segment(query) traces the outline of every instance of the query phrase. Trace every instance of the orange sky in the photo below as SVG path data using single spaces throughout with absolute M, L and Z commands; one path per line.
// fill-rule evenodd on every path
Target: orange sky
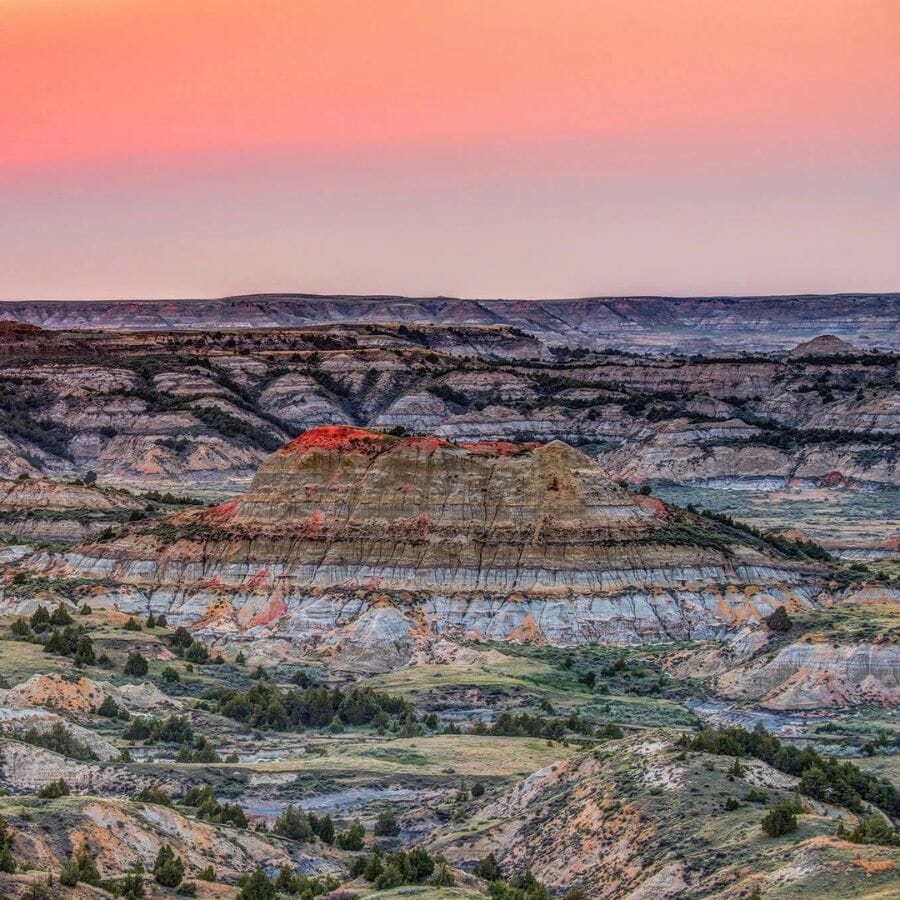
M 163 233 L 154 238 L 133 208 L 149 201 L 149 174 L 165 181 L 176 208 L 197 209 L 190 192 L 212 171 L 227 172 L 228 191 L 242 178 L 255 219 L 265 220 L 267 193 L 262 183 L 275 166 L 293 191 L 311 180 L 337 203 L 345 203 L 349 172 L 368 205 L 386 187 L 426 177 L 430 201 L 465 182 L 488 192 L 515 174 L 520 213 L 565 218 L 571 185 L 624 187 L 626 180 L 645 176 L 675 187 L 688 178 L 731 178 L 736 201 L 758 177 L 790 184 L 794 178 L 857 179 L 853 203 L 876 182 L 895 186 L 900 157 L 900 0 L 332 0 L 0 0 L 0 188 L 15 208 L 44 209 L 43 231 L 58 239 L 68 215 L 89 226 L 98 210 L 97 239 L 106 239 L 103 224 L 131 209 L 129 239 L 157 251 L 166 247 Z M 179 293 L 171 277 L 154 284 L 152 270 L 91 287 L 76 270 L 41 287 L 40 273 L 25 272 L 18 253 L 15 284 L 0 287 L 0 295 L 64 289 L 68 278 L 76 295 L 120 290 Z M 297 265 L 295 289 L 329 289 L 328 273 L 315 271 L 312 284 L 303 282 L 309 267 Z M 406 289 L 403 271 L 376 273 L 392 284 L 356 284 L 355 290 Z M 485 284 L 527 293 L 524 280 L 489 271 Z M 211 294 L 227 286 L 210 272 L 184 288 Z M 124 185 L 116 201 L 98 194 L 98 179 Z M 268 287 L 264 251 L 262 264 L 246 261 L 261 290 Z M 489 199 L 482 196 L 469 215 L 482 219 Z M 213 222 L 202 218 L 199 230 L 215 242 Z M 604 291 L 604 267 L 596 265 L 595 290 Z M 280 278 L 293 274 L 279 261 L 269 271 Z M 58 248 L 60 266 L 72 268 L 65 246 Z M 578 264 L 582 279 L 591 277 L 588 256 Z M 338 173 L 322 174 L 328 160 L 340 160 Z M 27 260 L 37 260 L 39 248 L 22 244 Z M 416 203 L 416 197 L 383 199 L 383 203 Z M 555 182 L 560 204 L 546 197 Z M 409 286 L 429 284 L 424 271 Z M 292 226 L 279 209 L 278 228 Z M 81 208 L 67 195 L 79 191 Z

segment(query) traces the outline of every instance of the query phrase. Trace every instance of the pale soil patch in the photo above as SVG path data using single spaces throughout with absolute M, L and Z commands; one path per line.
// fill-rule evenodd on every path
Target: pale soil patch
M 258 773 L 271 773 L 296 771 L 330 773 L 357 770 L 364 774 L 398 775 L 407 772 L 423 775 L 441 775 L 451 768 L 454 774 L 476 776 L 526 776 L 573 755 L 577 751 L 554 742 L 552 746 L 540 739 L 470 735 L 436 735 L 424 737 L 377 742 L 373 741 L 349 743 L 339 748 L 329 749 L 328 756 L 308 755 L 298 758 L 252 764 L 251 768 Z

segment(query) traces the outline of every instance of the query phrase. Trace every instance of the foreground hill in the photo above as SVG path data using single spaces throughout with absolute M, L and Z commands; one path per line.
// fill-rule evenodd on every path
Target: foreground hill
M 224 660 L 174 622 L 132 617 L 99 605 L 127 591 L 110 579 L 56 578 L 51 568 L 39 584 L 70 590 L 73 603 L 47 604 L 28 617 L 0 617 L 0 724 L 0 897 L 111 898 L 137 879 L 149 899 L 173 896 L 154 871 L 166 844 L 183 865 L 184 895 L 248 900 L 273 893 L 242 893 L 240 883 L 258 866 L 289 889 L 286 896 L 381 897 L 645 898 L 748 897 L 889 898 L 900 859 L 888 817 L 900 813 L 896 789 L 875 774 L 896 777 L 896 728 L 889 710 L 831 710 L 827 729 L 812 717 L 804 734 L 778 742 L 761 731 L 699 731 L 699 720 L 684 704 L 705 668 L 716 670 L 712 646 L 558 648 L 539 643 L 434 642 L 435 660 L 353 680 L 344 670 L 343 650 L 282 664 L 263 642 L 255 658 L 231 657 L 235 646 L 249 648 L 241 633 L 223 634 Z M 428 876 L 378 879 L 394 852 L 416 848 L 418 861 L 449 858 L 438 886 Z M 30 587 L 29 569 L 10 567 L 2 585 L 7 599 Z M 784 834 L 768 835 L 761 826 L 770 809 L 789 804 Z M 891 627 L 872 588 L 867 588 L 854 629 L 876 613 Z M 71 863 L 88 848 L 83 882 L 70 888 Z M 761 623 L 743 628 L 735 643 L 752 645 Z M 537 877 L 552 890 L 509 893 Z M 842 609 L 837 605 L 792 613 L 819 617 Z M 317 832 L 306 815 L 285 812 L 290 804 L 316 814 Z M 407 449 L 396 443 L 374 458 L 392 453 L 404 460 Z M 685 667 L 689 675 L 666 674 L 660 666 Z M 492 852 L 500 862 L 494 871 L 481 865 Z M 420 601 L 425 591 L 404 598 L 405 610 Z M 837 642 L 839 616 L 825 639 Z M 472 465 L 465 450 L 446 449 Z M 775 636 L 796 643 L 790 629 Z
M 398 437 L 348 426 L 313 428 L 268 457 L 245 495 L 216 507 L 180 513 L 161 522 L 136 523 L 66 552 L 40 551 L 22 562 L 28 572 L 95 583 L 91 602 L 142 614 L 163 613 L 173 622 L 189 624 L 211 639 L 225 639 L 232 654 L 242 640 L 281 656 L 311 649 L 336 654 L 344 667 L 392 668 L 444 637 L 542 641 L 565 645 L 722 637 L 784 605 L 803 608 L 814 603 L 831 576 L 829 568 L 807 557 L 799 545 L 776 545 L 750 533 L 621 488 L 587 455 L 564 444 L 454 443 L 442 439 Z M 16 609 L 18 589 L 7 591 L 6 609 Z
M 894 897 L 900 854 L 896 847 L 859 847 L 834 837 L 836 823 L 843 819 L 849 828 L 856 819 L 844 809 L 801 797 L 797 830 L 782 838 L 769 838 L 759 826 L 767 803 L 793 802 L 799 781 L 758 760 L 745 760 L 735 767 L 733 758 L 682 751 L 665 733 L 649 732 L 625 741 L 615 741 L 543 769 L 501 795 L 486 802 L 464 822 L 443 827 L 425 843 L 455 863 L 470 867 L 492 852 L 505 868 L 530 868 L 539 879 L 557 890 L 578 885 L 588 898 L 660 900 L 664 898 L 730 898 L 755 896 L 789 898 Z

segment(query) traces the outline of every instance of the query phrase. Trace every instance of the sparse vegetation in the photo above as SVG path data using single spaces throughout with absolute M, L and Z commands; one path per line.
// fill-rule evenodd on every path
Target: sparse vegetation
M 42 788 L 38 793 L 38 797 L 42 799 L 55 799 L 70 795 L 70 790 L 68 785 L 63 778 L 49 783 Z
M 62 762 L 47 786 L 0 799 L 0 895 L 14 872 L 17 895 L 44 900 L 79 884 L 99 884 L 105 896 L 239 894 L 240 898 L 487 895 L 494 900 L 549 900 L 543 872 L 564 873 L 565 853 L 588 846 L 598 868 L 553 892 L 566 900 L 583 900 L 600 870 L 634 873 L 604 875 L 608 891 L 640 892 L 663 865 L 683 866 L 694 892 L 755 897 L 781 883 L 824 900 L 869 891 L 887 896 L 897 872 L 882 868 L 898 842 L 895 737 L 889 709 L 872 705 L 841 712 L 828 724 L 810 717 L 789 740 L 727 727 L 697 730 L 672 749 L 672 730 L 700 728 L 692 700 L 717 700 L 707 674 L 730 649 L 675 639 L 689 628 L 665 627 L 666 644 L 624 644 L 653 637 L 630 612 L 622 646 L 485 642 L 468 623 L 437 635 L 462 644 L 450 665 L 428 663 L 416 632 L 415 665 L 373 676 L 359 644 L 304 645 L 288 626 L 245 626 L 277 589 L 292 616 L 298 595 L 270 561 L 262 527 L 226 524 L 220 496 L 237 489 L 231 476 L 197 479 L 210 498 L 199 500 L 154 490 L 138 496 L 116 488 L 105 461 L 64 485 L 116 507 L 101 513 L 87 507 L 0 513 L 6 546 L 3 594 L 13 614 L 3 622 L 0 688 L 19 690 L 32 676 L 53 669 L 71 682 L 47 697 L 65 723 L 20 731 L 4 721 L 4 740 L 30 742 L 80 761 L 115 760 L 68 773 Z M 450 355 L 484 340 L 508 341 L 506 330 L 342 325 L 336 328 L 157 334 L 148 349 L 103 350 L 104 336 L 92 335 L 96 361 L 129 387 L 99 396 L 135 404 L 155 427 L 129 436 L 139 453 L 149 448 L 176 471 L 217 432 L 215 446 L 241 460 L 297 431 L 261 408 L 263 392 L 332 405 L 353 421 L 366 421 L 425 389 L 478 431 L 478 410 L 502 404 L 512 415 L 497 415 L 497 436 L 545 440 L 554 421 L 565 422 L 567 440 L 604 462 L 629 463 L 629 479 L 609 488 L 624 502 L 641 504 L 651 536 L 597 529 L 595 547 L 628 565 L 649 544 L 653 559 L 727 568 L 710 582 L 773 613 L 747 627 L 767 644 L 747 666 L 761 665 L 789 644 L 891 646 L 897 635 L 893 613 L 873 592 L 864 603 L 842 602 L 853 586 L 889 584 L 897 568 L 891 560 L 834 560 L 822 546 L 867 550 L 895 518 L 890 490 L 829 491 L 812 529 L 798 490 L 775 496 L 695 487 L 720 477 L 724 458 L 740 460 L 745 448 L 769 446 L 780 473 L 792 458 L 814 472 L 824 457 L 847 469 L 819 480 L 852 486 L 889 460 L 897 440 L 845 429 L 807 429 L 771 421 L 801 419 L 795 407 L 809 405 L 811 422 L 884 415 L 898 357 L 871 353 L 805 362 L 758 354 L 690 358 L 674 351 L 654 359 L 615 351 L 553 347 L 539 361 Z M 81 577 L 72 539 L 28 536 L 27 529 L 74 533 L 138 560 L 176 539 L 203 563 L 204 576 L 145 592 L 154 610 L 171 603 L 179 628 L 143 605 L 128 619 L 110 605 L 123 595 L 115 577 Z M 827 587 L 835 603 L 806 605 L 807 590 L 756 593 L 756 554 Z M 86 814 L 108 823 L 101 861 L 116 860 L 119 833 L 144 854 L 144 865 L 102 876 L 80 837 Z M 510 851 L 478 861 L 475 881 L 415 844 L 425 822 L 464 872 L 493 844 L 496 823 L 512 810 L 518 820 Z M 231 603 L 241 631 L 233 643 L 197 641 L 185 611 Z M 1 377 L 29 429 L 40 429 L 56 405 L 45 385 Z M 383 586 L 361 579 L 309 597 L 381 610 Z M 220 560 L 208 545 L 225 537 L 247 545 L 250 565 L 216 580 Z M 125 444 L 118 423 L 94 427 L 77 441 L 79 463 L 96 445 Z M 664 623 L 667 600 L 650 573 L 634 583 Z M 744 364 L 761 386 L 722 388 L 718 369 Z M 830 527 L 852 507 L 869 531 L 858 543 Z M 353 794 L 335 817 L 307 812 L 320 796 Z M 97 680 L 107 696 L 92 713 L 85 697 L 77 676 Z M 402 613 L 421 603 L 418 589 L 389 600 Z M 691 486 L 664 483 L 682 458 Z M 661 479 L 639 457 L 649 441 L 660 463 Z M 157 415 L 195 419 L 178 434 Z M 36 470 L 44 466 L 39 446 L 21 452 Z M 238 875 L 250 846 L 262 866 Z M 319 860 L 341 875 L 305 875 Z M 42 554 L 15 561 L 26 542 Z M 677 607 L 695 590 L 686 576 Z M 290 378 L 314 379 L 295 394 Z M 25 476 L 16 488 L 36 488 L 38 479 Z M 764 772 L 757 758 L 792 779 Z M 550 478 L 546 489 L 562 491 L 563 479 Z M 725 497 L 708 513 L 704 497 Z M 493 533 L 478 552 L 491 555 Z
M 139 651 L 131 651 L 128 655 L 123 671 L 125 675 L 136 677 L 142 677 L 146 675 L 149 669 L 147 661 Z
M 62 722 L 55 722 L 49 729 L 44 731 L 34 727 L 21 731 L 15 732 L 12 736 L 19 740 L 54 752 L 73 759 L 83 761 L 93 761 L 98 759 L 96 753 L 86 744 L 74 737 Z
M 369 688 L 354 687 L 345 692 L 339 689 L 311 686 L 302 691 L 294 689 L 283 690 L 264 680 L 259 680 L 246 692 L 217 689 L 206 693 L 203 700 L 214 704 L 218 712 L 249 727 L 269 729 L 279 731 L 329 727 L 336 718 L 344 726 L 373 725 L 386 728 L 392 717 L 401 723 L 417 721 L 415 711 L 407 701 Z
M 770 837 L 779 837 L 797 830 L 796 810 L 793 804 L 785 802 L 767 812 L 762 821 L 761 826 L 764 832 Z
M 800 777 L 800 792 L 814 798 L 844 806 L 857 813 L 863 813 L 863 801 L 873 803 L 893 817 L 900 816 L 900 793 L 889 781 L 864 772 L 851 762 L 821 756 L 810 745 L 801 749 L 793 745 L 784 744 L 761 728 L 751 732 L 738 727 L 729 726 L 717 729 L 706 729 L 691 737 L 686 736 L 681 739 L 680 745 L 692 750 L 738 757 L 753 756 L 788 774 Z

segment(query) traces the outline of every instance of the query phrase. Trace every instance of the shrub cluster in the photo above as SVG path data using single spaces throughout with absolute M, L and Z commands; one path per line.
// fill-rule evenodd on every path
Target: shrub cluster
M 889 823 L 880 815 L 873 813 L 861 817 L 854 829 L 848 833 L 844 830 L 843 822 L 839 823 L 838 835 L 853 843 L 866 844 L 875 844 L 891 846 L 900 846 L 900 831 Z
M 192 727 L 186 717 L 173 714 L 164 719 L 135 716 L 131 721 L 123 736 L 128 740 L 140 740 L 150 744 L 156 743 L 179 744 L 190 744 L 195 741 L 195 735 Z
M 493 853 L 491 853 L 477 864 L 474 869 L 474 875 L 489 882 L 489 894 L 492 900 L 553 900 L 547 888 L 535 879 L 529 869 L 522 875 L 506 879 Z
M 14 736 L 19 740 L 60 754 L 70 758 L 82 761 L 96 761 L 98 758 L 95 752 L 86 744 L 78 740 L 65 726 L 62 722 L 56 722 L 49 730 L 43 731 L 33 727 L 21 732 L 16 732 Z
M 42 799 L 55 799 L 70 795 L 70 788 L 65 780 L 59 778 L 59 780 L 48 783 L 38 792 L 38 797 Z
M 390 725 L 390 716 L 399 721 L 409 718 L 415 721 L 415 711 L 407 701 L 369 688 L 354 687 L 347 691 L 311 685 L 304 690 L 294 689 L 283 690 L 265 680 L 260 680 L 246 692 L 224 689 L 214 689 L 204 694 L 203 699 L 215 705 L 216 711 L 251 728 L 266 728 L 278 731 L 299 730 L 306 727 L 321 728 L 336 724 L 349 726 L 368 725 L 385 728 Z
M 334 843 L 336 839 L 334 824 L 330 816 L 326 815 L 319 817 L 312 813 L 308 814 L 301 809 L 289 804 L 274 823 L 272 830 L 276 835 L 301 842 L 311 842 L 315 837 L 330 845 Z
M 62 867 L 59 878 L 61 884 L 68 887 L 73 887 L 80 883 L 88 884 L 99 888 L 100 883 L 100 875 L 95 859 L 86 846 L 82 846 Z
M 221 804 L 216 800 L 211 787 L 198 787 L 190 788 L 181 801 L 186 806 L 195 807 L 197 817 L 217 824 L 230 824 L 240 828 L 246 828 L 249 822 L 240 806 L 236 804 Z
M 387 855 L 377 845 L 372 855 L 356 857 L 350 869 L 351 878 L 361 877 L 373 884 L 377 890 L 391 889 L 405 885 L 417 885 L 428 884 L 436 886 L 453 886 L 455 880 L 445 859 L 441 856 L 432 857 L 424 848 L 418 848 L 408 851 L 398 850 Z
M 472 729 L 473 733 L 484 733 L 499 736 L 526 737 L 534 737 L 552 740 L 561 740 L 570 732 L 592 737 L 596 731 L 593 723 L 574 714 L 564 719 L 539 715 L 532 715 L 526 712 L 515 714 L 504 712 L 496 718 L 490 726 L 479 723 Z
M 316 897 L 329 894 L 340 886 L 340 880 L 333 876 L 308 876 L 292 871 L 290 867 L 283 865 L 274 881 L 274 888 L 276 892 L 298 897 L 302 900 L 312 900 Z
M 692 750 L 736 757 L 751 756 L 762 760 L 780 771 L 800 778 L 799 790 L 804 794 L 819 800 L 843 806 L 858 814 L 864 811 L 863 801 L 873 803 L 894 818 L 900 816 L 900 793 L 890 781 L 865 772 L 850 762 L 822 756 L 812 747 L 800 748 L 782 743 L 760 726 L 751 732 L 739 727 L 729 726 L 716 729 L 706 729 L 693 736 L 682 736 L 679 745 Z

